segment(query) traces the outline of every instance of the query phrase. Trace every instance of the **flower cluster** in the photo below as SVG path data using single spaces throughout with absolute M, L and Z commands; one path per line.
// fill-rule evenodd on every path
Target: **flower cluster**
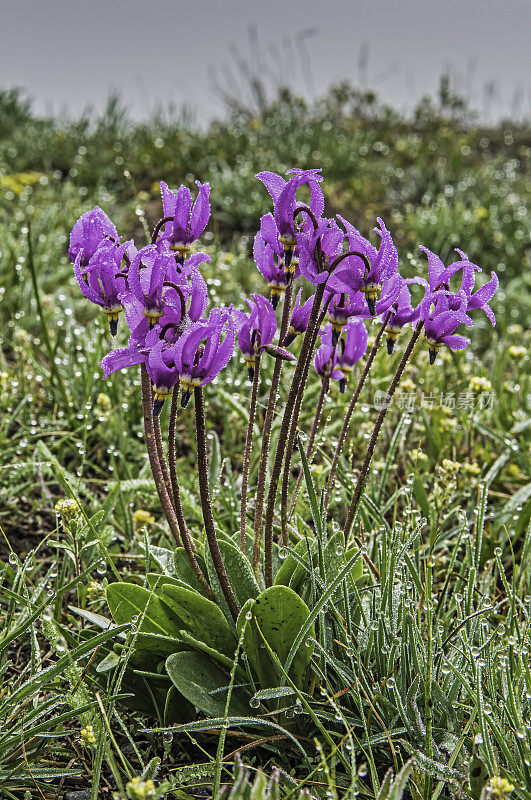
M 316 302 L 317 336 L 314 366 L 324 381 L 337 380 L 343 393 L 355 365 L 365 356 L 368 343 L 366 321 L 375 317 L 385 321 L 388 353 L 392 353 L 401 330 L 409 324 L 423 325 L 432 364 L 441 346 L 463 350 L 471 340 L 455 331 L 462 325 L 469 326 L 473 323 L 470 312 L 482 309 L 494 326 L 495 318 L 489 304 L 498 286 L 497 276 L 474 291 L 478 267 L 459 249 L 459 258 L 446 268 L 438 255 L 421 246 L 428 259 L 428 276 L 405 279 L 400 275 L 398 254 L 391 235 L 381 218 L 374 230 L 378 241 L 374 245 L 343 217 L 325 218 L 325 206 L 320 169 L 288 171 L 286 179 L 269 171 L 257 174 L 273 199 L 273 213 L 264 214 L 254 241 L 253 257 L 270 290 L 270 299 L 255 292 L 247 301 L 249 312 L 227 308 L 208 308 L 208 290 L 199 266 L 211 259 L 204 253 L 191 251 L 207 224 L 210 216 L 209 184 L 199 182 L 196 200 L 184 185 L 174 193 L 161 181 L 163 215 L 148 246 L 137 249 L 132 241 L 122 241 L 109 217 L 97 206 L 79 218 L 72 231 L 69 251 L 81 292 L 107 316 L 112 336 L 116 333 L 122 310 L 130 330 L 128 346 L 111 351 L 101 362 L 105 377 L 122 368 L 144 363 L 154 387 L 153 414 L 159 414 L 167 397 L 179 386 L 184 407 L 194 389 L 212 381 L 233 356 L 236 340 L 252 380 L 257 353 L 266 351 L 277 358 L 292 359 L 286 348 L 307 331 Z M 288 289 L 299 277 L 303 280 L 282 332 L 278 328 L 275 308 Z M 415 283 L 424 294 L 415 307 L 412 303 L 411 288 Z M 454 275 L 461 285 L 449 288 Z

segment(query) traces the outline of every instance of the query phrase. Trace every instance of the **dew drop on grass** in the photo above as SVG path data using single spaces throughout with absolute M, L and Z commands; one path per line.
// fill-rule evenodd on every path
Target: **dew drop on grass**
M 99 575 L 103 575 L 105 574 L 107 570 L 106 563 L 103 559 L 98 564 L 96 570 Z
M 287 556 L 288 554 L 286 549 L 285 548 L 281 548 L 278 553 L 279 558 L 282 560 L 284 560 Z
M 10 553 L 8 560 L 11 565 L 13 566 L 17 564 L 17 557 L 15 553 Z
M 255 697 L 251 697 L 249 701 L 249 703 L 250 707 L 255 709 L 259 708 L 260 704 L 260 700 L 259 699 Z
M 165 744 L 170 744 L 173 740 L 173 733 L 170 731 L 165 731 L 163 734 L 163 740 Z
M 250 621 L 252 618 L 252 612 L 249 610 L 245 615 L 246 620 Z

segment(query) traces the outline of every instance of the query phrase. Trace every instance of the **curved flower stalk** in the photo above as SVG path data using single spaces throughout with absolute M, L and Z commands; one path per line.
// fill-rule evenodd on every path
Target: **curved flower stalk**
M 365 296 L 370 315 L 375 317 L 377 302 L 380 298 L 384 281 L 393 277 L 398 272 L 398 254 L 390 233 L 381 219 L 377 220 L 380 227 L 373 230 L 381 237 L 381 243 L 378 250 L 350 223 L 342 217 L 338 216 L 345 228 L 351 250 L 357 250 L 364 254 L 370 265 L 368 270 L 365 260 L 355 255 L 346 258 L 347 266 L 341 265 L 334 274 L 334 281 L 344 283 L 352 292 L 361 291 Z
M 69 252 L 70 259 L 74 264 L 79 256 L 79 263 L 81 270 L 88 264 L 102 243 L 106 241 L 115 241 L 119 238 L 117 231 L 111 220 L 99 206 L 95 206 L 94 208 L 84 213 L 76 222 L 70 235 Z
M 192 196 L 190 190 L 184 186 L 180 186 L 176 193 L 170 190 L 165 181 L 160 182 L 164 217 L 173 218 L 165 223 L 164 232 L 159 241 L 169 246 L 170 250 L 174 252 L 178 261 L 182 262 L 191 249 L 191 244 L 199 238 L 208 223 L 210 216 L 210 204 L 209 200 L 210 184 L 196 181 L 199 190 L 195 201 L 192 207 Z
M 84 268 L 82 267 L 84 250 L 80 248 L 77 253 L 74 265 L 74 273 L 82 293 L 91 302 L 100 307 L 108 319 L 111 335 L 116 335 L 119 317 L 123 308 L 121 297 L 128 284 L 128 274 L 121 271 L 121 265 L 126 251 L 131 243 L 127 242 L 121 244 L 104 240 L 92 256 Z

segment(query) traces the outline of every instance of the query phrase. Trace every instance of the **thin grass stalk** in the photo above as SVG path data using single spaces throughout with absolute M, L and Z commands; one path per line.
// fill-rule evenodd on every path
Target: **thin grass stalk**
M 366 454 L 358 479 L 348 512 L 344 530 L 344 535 L 345 541 L 347 541 L 359 504 L 368 473 L 377 439 L 392 398 L 400 380 L 408 360 L 419 337 L 423 326 L 423 322 L 419 321 L 408 344 L 389 387 L 387 393 L 386 403 L 379 413 L 377 417 Z
M 275 502 L 286 445 L 290 423 L 305 366 L 314 338 L 314 333 L 325 288 L 325 283 L 320 283 L 315 294 L 307 330 L 304 337 L 301 350 L 294 373 L 290 390 L 285 405 L 269 487 L 266 506 L 264 540 L 265 574 L 266 586 L 271 586 L 273 581 L 272 568 L 273 524 Z
M 271 383 L 262 432 L 262 438 L 256 490 L 253 553 L 253 568 L 257 578 L 259 573 L 262 529 L 263 511 L 267 473 L 267 466 L 272 425 L 283 361 L 279 359 L 275 359 Z M 279 338 L 279 343 L 283 341 L 288 328 L 292 301 L 293 283 L 286 289 Z
M 251 456 L 253 441 L 253 436 L 256 413 L 258 391 L 260 380 L 260 366 L 261 354 L 260 349 L 261 341 L 261 337 L 258 332 L 254 346 L 255 352 L 255 361 L 253 379 L 249 410 L 249 421 L 247 429 L 242 472 L 241 498 L 240 511 L 240 548 L 242 553 L 246 554 L 246 532 L 247 500 L 248 484 Z
M 217 576 L 232 617 L 236 622 L 239 612 L 239 607 L 230 583 L 223 560 L 216 534 L 211 502 L 208 479 L 207 449 L 206 442 L 206 428 L 202 387 L 195 387 L 194 392 L 197 445 L 198 479 L 203 517 L 208 545 Z
M 339 461 L 344 445 L 350 422 L 358 400 L 375 357 L 380 345 L 381 340 L 392 312 L 388 312 L 382 324 L 379 329 L 360 377 L 346 412 L 342 425 L 335 450 L 326 487 L 324 506 L 325 513 L 327 511 Z
M 323 378 L 322 380 L 315 413 L 310 432 L 306 452 L 306 458 L 310 464 L 313 453 L 313 445 L 320 422 L 324 400 L 329 388 L 329 378 Z M 288 516 L 288 520 L 295 507 L 297 500 L 303 475 L 302 468 L 297 478 L 296 485 L 289 505 Z

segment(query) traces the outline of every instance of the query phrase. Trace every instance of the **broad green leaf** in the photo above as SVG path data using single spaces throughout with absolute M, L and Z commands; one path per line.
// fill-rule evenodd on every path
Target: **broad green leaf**
M 256 647 L 254 654 L 258 653 L 257 663 L 253 665 L 259 675 L 262 689 L 277 686 L 280 680 L 276 667 L 265 666 L 271 660 L 264 648 L 263 639 L 264 637 L 283 665 L 299 632 L 310 616 L 309 608 L 293 590 L 285 586 L 272 586 L 261 593 L 250 609 L 253 616 L 249 626 L 252 632 Z M 306 682 L 308 668 L 313 651 L 313 643 L 309 646 L 303 646 L 293 660 L 289 673 L 296 686 L 302 689 Z M 308 633 L 309 640 L 316 635 L 312 625 Z
M 161 589 L 165 604 L 179 617 L 183 620 L 185 627 L 189 629 L 196 638 L 226 655 L 233 658 L 236 648 L 236 639 L 230 628 L 226 619 L 219 607 L 213 602 L 193 591 L 168 584 L 164 584 Z
M 288 586 L 295 570 L 298 566 L 298 562 L 292 555 L 288 553 L 275 576 L 274 585 L 283 585 Z M 301 559 L 307 559 L 308 550 L 308 546 L 305 538 L 301 538 L 292 549 Z
M 200 582 L 195 574 L 193 569 L 190 563 L 184 547 L 178 547 L 174 552 L 174 566 L 176 576 L 186 583 L 194 590 L 200 594 L 206 596 L 205 589 Z M 197 552 L 194 557 L 206 578 L 207 572 L 205 562 L 202 556 Z
M 228 674 L 211 661 L 206 654 L 195 651 L 176 653 L 169 656 L 166 662 L 166 670 L 177 690 L 191 703 L 204 713 L 212 717 L 224 715 L 229 681 Z M 230 705 L 230 713 L 245 716 L 249 716 L 251 712 L 247 696 L 241 688 L 233 687 Z
M 180 630 L 183 626 L 182 622 L 176 614 L 168 609 L 166 605 L 154 594 L 147 589 L 130 583 L 115 583 L 109 585 L 107 589 L 107 601 L 113 617 L 118 624 L 129 622 L 138 617 L 141 632 L 174 636 L 178 636 Z
M 248 560 L 237 546 L 221 539 L 219 545 L 228 578 L 240 607 L 244 605 L 249 598 L 256 598 L 261 592 Z M 210 584 L 217 598 L 224 598 L 214 567 L 210 553 L 206 553 L 206 561 Z

